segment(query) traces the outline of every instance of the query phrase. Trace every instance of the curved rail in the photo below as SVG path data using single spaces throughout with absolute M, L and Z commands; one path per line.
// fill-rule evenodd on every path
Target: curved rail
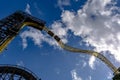
M 14 80 L 14 76 L 19 75 L 19 80 L 23 80 L 22 77 L 26 80 L 42 80 L 40 79 L 31 71 L 24 67 L 23 67 L 16 65 L 1 65 L 0 63 L 0 74 L 2 74 L 0 78 L 0 80 L 4 80 L 4 78 L 2 78 L 2 75 L 6 74 L 4 75 L 6 75 L 9 74 L 7 75 L 11 74 L 10 79 L 11 80 Z M 5 77 L 6 77 L 7 76 L 5 76 Z M 13 79 L 11 79 L 11 78 L 12 78 Z
M 44 30 L 46 32 L 57 41 L 57 42 L 60 46 L 62 48 L 68 51 L 78 53 L 83 53 L 91 55 L 96 57 L 105 63 L 114 73 L 114 75 L 119 74 L 119 72 L 117 68 L 103 55 L 97 52 L 89 50 L 85 50 L 73 47 L 63 43 L 62 40 L 49 29 L 45 26 L 39 26 L 38 24 L 29 22 L 25 22 L 24 25 L 25 26 L 26 25 L 33 26 L 34 24 L 34 28 L 36 28 L 40 30 Z
M 87 50 L 85 50 L 73 47 L 63 43 L 61 39 L 56 35 L 48 28 L 44 25 L 42 25 L 42 26 L 37 23 L 27 21 L 23 23 L 23 26 L 28 26 L 28 25 L 33 27 L 39 30 L 43 30 L 49 34 L 49 35 L 55 39 L 60 46 L 62 48 L 68 51 L 78 53 L 83 53 L 91 55 L 96 57 L 102 61 L 113 71 L 114 75 L 119 74 L 120 73 L 116 67 L 103 55 L 95 51 Z
M 68 51 L 78 53 L 83 53 L 88 54 L 94 56 L 98 58 L 106 64 L 107 64 L 107 65 L 114 73 L 114 75 L 119 73 L 118 69 L 103 55 L 97 52 L 89 50 L 85 50 L 77 48 L 75 48 L 63 43 L 61 39 L 51 31 L 46 27 L 44 26 L 43 30 L 47 32 L 50 36 L 54 38 L 61 47 L 62 48 Z
M 49 29 L 45 26 L 45 23 L 41 20 L 30 15 L 24 12 L 20 11 L 16 12 L 15 13 L 1 21 L 5 21 L 6 24 L 3 25 L 6 25 L 7 24 L 9 33 L 7 34 L 8 36 L 8 38 L 4 40 L 5 42 L 0 43 L 0 51 L 2 51 L 7 45 L 19 32 L 24 26 L 30 26 L 35 28 L 39 30 L 43 30 L 47 32 L 50 36 L 54 38 L 61 47 L 62 48 L 68 51 L 78 53 L 83 53 L 88 54 L 94 56 L 98 58 L 106 64 L 114 73 L 114 75 L 119 74 L 120 74 L 120 72 L 107 58 L 103 55 L 97 52 L 89 50 L 85 50 L 77 48 L 75 48 L 63 43 L 62 40 Z M 11 24 L 12 26 L 12 27 L 10 26 Z

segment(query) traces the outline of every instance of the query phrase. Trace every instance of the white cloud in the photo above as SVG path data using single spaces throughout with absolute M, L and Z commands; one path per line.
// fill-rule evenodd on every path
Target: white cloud
M 37 30 L 33 28 L 29 27 L 28 30 L 25 31 L 20 34 L 21 37 L 23 42 L 23 48 L 26 48 L 27 47 L 29 43 L 27 41 L 28 38 L 33 39 L 31 40 L 35 43 L 34 44 L 40 47 L 42 46 L 42 44 L 41 46 L 42 42 L 46 42 L 52 46 L 55 46 L 55 49 L 57 45 L 57 48 L 60 48 L 55 40 L 48 35 L 46 34 L 44 34 L 38 30 Z M 55 34 L 56 35 L 57 35 L 61 38 L 64 43 L 67 43 L 67 29 L 62 27 L 63 26 L 61 22 L 59 21 L 55 21 L 51 26 L 51 32 L 52 30 Z M 25 11 L 30 14 L 31 14 L 30 10 L 30 6 L 31 5 L 27 4 Z
M 93 56 L 91 56 L 89 60 L 89 67 L 90 65 L 91 69 L 95 69 L 95 64 L 94 66 L 95 61 L 95 57 Z
M 81 67 L 82 69 L 86 67 L 87 66 L 87 62 L 85 60 L 81 60 L 76 63 L 76 67 L 80 67 L 79 68 Z
M 84 80 L 92 80 L 92 78 L 93 77 L 89 76 Z
M 33 41 L 35 45 L 41 46 L 42 41 L 44 40 L 46 36 L 44 35 L 39 31 L 33 28 L 27 28 L 29 29 L 25 31 L 20 35 L 23 41 L 23 48 L 26 48 L 27 46 L 27 38 L 31 38 Z
M 18 64 L 16 65 L 21 66 L 25 66 L 23 61 L 20 61 L 16 63 Z
M 23 48 L 26 48 L 27 47 L 29 43 L 27 42 L 27 38 L 32 39 L 32 40 L 34 43 L 36 45 L 40 47 L 42 46 L 42 42 L 45 42 L 52 46 L 56 46 L 53 48 L 59 48 L 60 50 L 60 48 L 56 41 L 48 35 L 46 34 L 44 34 L 38 30 L 37 30 L 33 28 L 29 27 L 28 30 L 25 31 L 20 34 L 21 37 L 23 42 Z M 66 29 L 62 28 L 61 23 L 60 22 L 56 22 L 50 26 L 53 28 L 51 29 L 55 34 L 56 32 L 56 36 L 57 35 L 61 38 L 64 43 L 67 43 L 67 34 Z
M 111 72 L 109 72 L 107 78 L 108 79 L 112 79 L 113 75 Z
M 57 4 L 58 8 L 59 6 L 61 10 L 62 9 L 63 11 L 63 6 L 69 6 L 70 4 L 70 0 L 58 0 Z
M 26 6 L 25 12 L 28 12 L 26 13 L 31 14 L 30 9 L 30 5 L 28 3 Z
M 81 80 L 83 79 L 79 76 L 78 75 L 75 69 L 71 71 L 72 79 L 73 80 Z
M 83 65 L 82 67 L 84 67 L 82 68 L 86 67 L 87 64 L 84 60 Z
M 39 7 L 38 6 L 39 3 L 34 3 L 34 6 L 39 15 L 43 15 L 43 13 Z
M 109 51 L 114 57 L 116 60 L 120 62 L 120 45 L 119 47 L 120 41 L 120 31 L 119 33 L 120 25 L 120 14 L 116 12 L 120 12 L 120 9 L 114 5 L 115 3 L 114 1 L 114 4 L 112 0 L 88 0 L 85 5 L 84 5 L 82 9 L 80 9 L 76 12 L 71 11 L 67 10 L 63 10 L 61 17 L 62 18 L 61 21 L 63 22 L 57 22 L 55 21 L 51 26 L 53 31 L 57 34 L 62 38 L 64 42 L 67 42 L 67 31 L 70 30 L 74 33 L 75 36 L 79 36 L 83 38 L 83 41 L 90 45 L 94 46 L 95 48 L 93 49 L 99 52 L 105 51 Z M 31 36 L 36 45 L 39 45 L 44 41 L 50 44 L 51 45 L 56 45 L 56 42 L 54 41 L 46 35 L 43 35 L 42 33 L 34 31 L 30 30 L 26 32 L 24 32 L 21 34 L 23 38 L 24 46 L 27 47 L 26 38 Z M 69 0 L 61 1 L 63 0 L 58 0 L 58 4 L 61 5 L 69 5 L 70 3 L 70 1 Z M 94 64 L 92 62 L 94 62 L 92 58 L 90 58 L 91 62 L 90 64 Z M 65 25 L 66 25 L 66 28 L 64 28 L 62 27 L 62 23 Z M 29 10 L 30 6 L 28 5 L 26 9 Z M 33 32 L 35 32 L 36 35 L 32 35 L 34 34 Z M 27 32 L 31 34 L 31 35 L 27 34 Z M 33 31 L 32 32 L 28 32 L 31 31 Z M 38 35 L 39 33 L 39 37 Z M 66 3 L 63 3 L 64 2 Z
M 25 48 L 29 45 L 27 44 L 31 44 L 27 42 L 27 38 L 31 39 L 34 43 L 36 45 L 40 47 L 42 46 L 42 42 L 47 42 L 49 45 L 58 47 L 58 46 L 57 42 L 46 34 L 41 33 L 40 31 L 33 28 L 28 28 L 28 30 L 27 30 L 22 33 L 21 33 L 20 37 L 21 36 L 23 43 L 23 48 Z
M 94 51 L 95 50 L 99 52 L 106 51 L 112 52 L 111 53 L 115 59 L 120 62 L 120 56 L 119 51 L 120 53 L 120 48 L 119 43 L 120 45 L 120 31 L 119 33 L 120 26 L 119 21 L 120 23 L 120 14 L 118 13 L 117 13 L 119 9 L 117 6 L 115 6 L 112 0 L 88 0 L 85 5 L 84 5 L 82 9 L 80 9 L 76 12 L 71 11 L 67 10 L 64 10 L 61 16 L 62 20 L 63 23 L 66 24 L 67 28 L 73 32 L 75 36 L 79 36 L 83 38 L 83 41 L 87 42 L 87 44 L 89 44 L 95 47 Z
M 67 40 L 67 29 L 62 27 L 63 26 L 61 22 L 57 21 L 56 21 L 51 25 L 52 29 L 51 30 L 62 39 L 63 42 L 65 43 L 69 42 Z
M 88 80 L 92 80 L 92 77 L 90 75 Z

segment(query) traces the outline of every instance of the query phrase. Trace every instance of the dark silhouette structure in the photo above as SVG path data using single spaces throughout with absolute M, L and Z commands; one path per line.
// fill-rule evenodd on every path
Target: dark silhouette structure
M 0 65 L 0 80 L 42 80 L 40 79 L 32 72 L 24 67 L 22 67 L 15 65 Z
M 3 50 L 7 45 L 19 32 L 24 26 L 30 26 L 39 30 L 43 30 L 47 32 L 51 37 L 55 39 L 60 46 L 64 49 L 71 52 L 77 53 L 81 53 L 88 54 L 94 56 L 104 62 L 113 72 L 115 77 L 114 76 L 113 80 L 120 80 L 120 71 L 119 67 L 118 69 L 103 55 L 97 52 L 90 50 L 85 50 L 77 48 L 72 47 L 63 43 L 62 40 L 49 29 L 45 26 L 45 22 L 28 14 L 24 12 L 20 11 L 18 11 L 5 18 L 1 20 L 0 21 L 0 51 L 4 51 Z
M 18 11 L 9 16 L 1 20 L 0 21 L 0 51 L 2 51 L 7 45 L 19 32 L 23 27 L 23 26 L 27 25 L 28 26 L 33 26 L 37 29 L 41 30 L 43 28 L 40 26 L 44 26 L 45 22 L 41 20 L 31 16 L 30 15 L 26 13 L 21 11 Z

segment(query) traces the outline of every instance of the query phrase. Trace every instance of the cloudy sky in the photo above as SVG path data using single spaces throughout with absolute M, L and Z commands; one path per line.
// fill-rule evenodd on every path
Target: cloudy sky
M 120 1 L 118 0 L 16 0 L 9 0 L 11 1 L 0 0 L 0 19 L 1 19 L 9 15 L 17 10 L 21 10 L 26 12 L 32 15 L 45 21 L 47 27 L 61 38 L 63 42 L 72 46 L 83 49 L 92 50 L 99 52 L 108 58 L 116 67 L 120 67 L 120 31 L 119 33 L 120 25 Z M 30 27 L 26 26 L 25 26 L 12 42 L 8 45 L 7 50 L 4 50 L 0 56 L 0 64 L 11 64 L 23 66 L 29 69 L 35 73 L 38 77 L 42 78 L 42 80 L 113 80 L 111 79 L 113 76 L 113 72 L 101 61 L 92 56 L 84 54 L 75 54 L 71 52 L 66 51 L 59 47 L 55 40 L 51 38 L 48 34 L 43 31 L 41 33 L 40 31 Z

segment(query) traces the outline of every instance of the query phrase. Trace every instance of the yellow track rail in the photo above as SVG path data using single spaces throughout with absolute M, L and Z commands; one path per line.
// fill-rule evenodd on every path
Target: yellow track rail
M 62 48 L 68 51 L 78 53 L 83 53 L 88 54 L 94 56 L 98 58 L 106 64 L 114 73 L 114 75 L 119 73 L 119 72 L 115 66 L 103 55 L 97 52 L 89 50 L 85 50 L 77 48 L 72 47 L 63 43 L 61 39 L 51 31 L 46 27 L 45 27 L 42 29 L 48 33 L 48 34 L 54 38 L 61 47 Z
M 119 72 L 117 68 L 103 55 L 97 52 L 89 50 L 85 50 L 72 47 L 63 43 L 61 39 L 50 30 L 45 26 L 40 26 L 39 24 L 32 22 L 23 22 L 22 26 L 21 24 L 21 29 L 20 30 L 25 26 L 31 26 L 39 30 L 43 30 L 47 32 L 50 36 L 54 38 L 60 46 L 62 48 L 68 51 L 78 53 L 83 53 L 88 54 L 94 56 L 98 58 L 106 64 L 114 73 L 114 75 L 118 74 Z M 1 51 L 6 47 L 9 42 L 10 44 L 10 41 L 17 35 L 15 35 L 11 37 L 6 40 L 0 47 L 0 51 Z

